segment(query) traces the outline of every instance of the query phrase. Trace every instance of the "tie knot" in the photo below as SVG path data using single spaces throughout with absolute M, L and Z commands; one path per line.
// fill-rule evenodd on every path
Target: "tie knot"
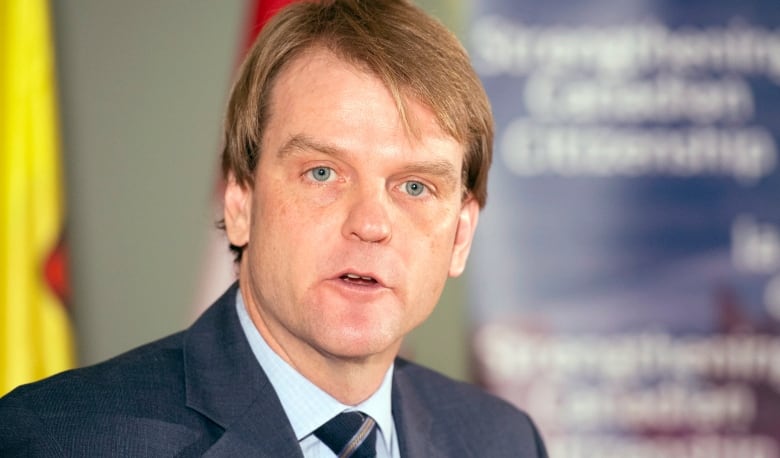
M 375 448 L 376 434 L 375 421 L 371 417 L 360 412 L 343 412 L 330 420 L 315 430 L 314 434 L 324 443 L 340 458 L 373 458 L 376 454 Z

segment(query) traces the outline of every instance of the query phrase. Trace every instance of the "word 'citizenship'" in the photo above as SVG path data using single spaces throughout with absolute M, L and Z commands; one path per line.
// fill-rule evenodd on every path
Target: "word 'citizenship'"
M 665 175 L 683 177 L 724 175 L 733 177 L 742 184 L 752 184 L 771 173 L 776 164 L 776 146 L 773 138 L 766 129 L 761 127 L 731 128 L 696 127 L 688 128 L 626 128 L 591 126 L 571 126 L 539 123 L 524 119 L 517 119 L 507 126 L 500 141 L 499 147 L 504 163 L 510 171 L 519 176 L 557 175 L 564 176 L 617 176 L 632 177 L 646 175 Z

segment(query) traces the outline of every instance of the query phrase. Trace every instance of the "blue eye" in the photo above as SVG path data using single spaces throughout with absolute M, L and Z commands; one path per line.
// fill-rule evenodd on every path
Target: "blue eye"
M 409 181 L 404 184 L 404 188 L 406 192 L 410 195 L 415 197 L 421 195 L 425 191 L 426 187 L 425 185 L 417 181 Z
M 311 177 L 315 180 L 321 182 L 325 182 L 329 180 L 332 174 L 332 169 L 328 167 L 317 167 L 312 169 L 308 172 Z

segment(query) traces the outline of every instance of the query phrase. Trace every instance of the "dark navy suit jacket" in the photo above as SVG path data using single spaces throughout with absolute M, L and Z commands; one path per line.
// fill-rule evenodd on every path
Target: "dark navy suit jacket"
M 237 287 L 233 286 L 187 330 L 141 347 L 97 365 L 65 372 L 40 382 L 20 387 L 0 400 L 0 456 L 146 457 L 171 456 L 302 457 L 300 447 L 272 386 L 254 356 L 240 326 L 235 309 Z M 453 381 L 427 369 L 399 359 L 396 363 L 393 382 L 392 405 L 402 457 L 545 457 L 544 445 L 528 416 L 508 404 L 469 385 Z

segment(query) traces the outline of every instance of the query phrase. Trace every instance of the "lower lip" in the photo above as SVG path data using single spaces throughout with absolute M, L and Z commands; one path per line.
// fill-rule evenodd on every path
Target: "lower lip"
M 388 290 L 385 287 L 377 282 L 356 282 L 344 279 L 339 277 L 331 280 L 328 283 L 335 287 L 335 288 L 346 292 L 362 294 L 376 294 Z

